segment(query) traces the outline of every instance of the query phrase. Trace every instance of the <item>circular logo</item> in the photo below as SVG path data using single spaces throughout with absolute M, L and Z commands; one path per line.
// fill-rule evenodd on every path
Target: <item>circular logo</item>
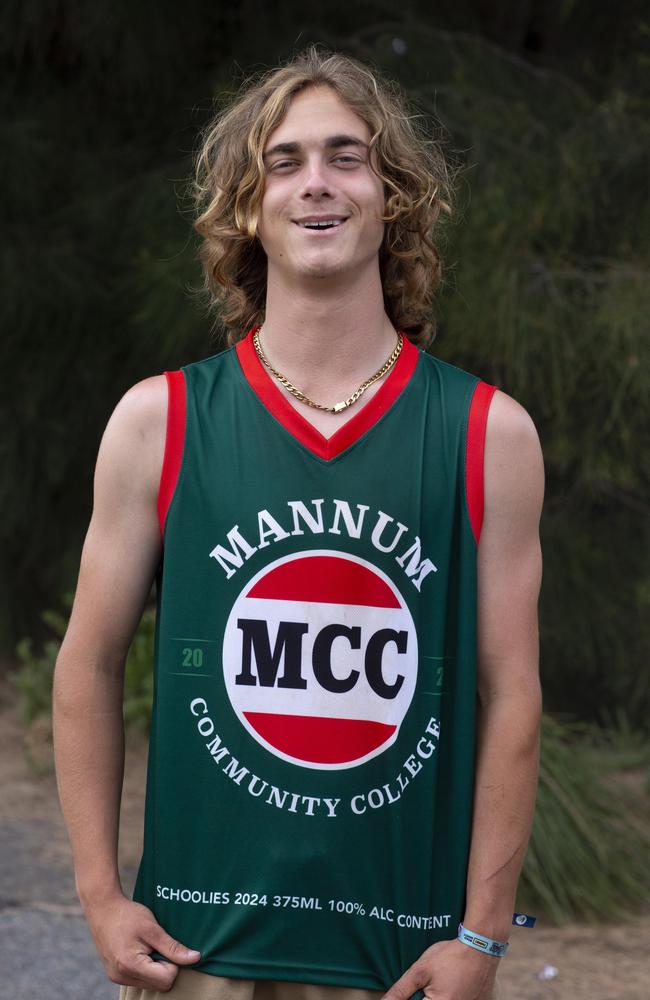
M 520 914 L 515 917 L 516 924 L 521 925 L 525 925 L 526 923 L 527 918 L 524 914 Z
M 233 605 L 225 630 L 223 649 L 224 682 L 235 715 L 255 740 L 276 756 L 305 768 L 338 769 L 356 766 L 377 756 L 394 743 L 413 696 L 417 678 L 418 655 L 416 630 L 408 606 L 390 578 L 364 559 L 329 550 L 313 550 L 277 559 L 248 582 Z

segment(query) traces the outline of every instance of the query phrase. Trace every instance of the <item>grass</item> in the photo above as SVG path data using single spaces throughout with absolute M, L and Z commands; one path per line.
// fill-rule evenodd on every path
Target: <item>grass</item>
M 648 747 L 638 734 L 612 730 L 602 732 L 593 727 L 565 724 L 545 716 L 543 722 L 539 786 L 532 834 L 519 888 L 519 897 L 533 913 L 537 908 L 554 922 L 561 925 L 570 921 L 604 922 L 626 919 L 648 900 L 648 860 L 650 848 L 647 784 Z

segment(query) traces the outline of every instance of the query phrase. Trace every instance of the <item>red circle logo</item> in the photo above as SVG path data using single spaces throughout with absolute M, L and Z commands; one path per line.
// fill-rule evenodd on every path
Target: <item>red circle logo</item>
M 409 608 L 390 578 L 365 559 L 329 550 L 314 550 L 277 559 L 250 580 L 233 605 L 225 630 L 223 650 L 224 679 L 231 704 L 242 725 L 261 745 L 280 758 L 306 768 L 338 769 L 356 766 L 375 757 L 394 743 L 415 691 L 418 661 L 417 636 Z

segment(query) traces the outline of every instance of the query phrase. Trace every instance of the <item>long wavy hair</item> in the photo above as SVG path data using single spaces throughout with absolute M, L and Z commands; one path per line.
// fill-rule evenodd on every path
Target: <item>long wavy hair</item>
M 286 64 L 245 81 L 232 102 L 218 112 L 201 133 L 191 187 L 196 216 L 193 227 L 203 239 L 199 250 L 208 307 L 226 329 L 228 345 L 233 346 L 251 327 L 263 323 L 266 298 L 267 257 L 256 234 L 265 180 L 263 153 L 269 136 L 284 119 L 293 96 L 315 86 L 329 86 L 368 126 L 376 159 L 375 171 L 384 183 L 385 211 L 382 220 L 386 223 L 379 259 L 385 310 L 392 324 L 418 346 L 426 347 L 436 336 L 432 302 L 442 279 L 442 260 L 432 232 L 441 212 L 452 219 L 453 171 L 438 142 L 429 137 L 398 84 L 383 77 L 355 59 L 311 46 Z

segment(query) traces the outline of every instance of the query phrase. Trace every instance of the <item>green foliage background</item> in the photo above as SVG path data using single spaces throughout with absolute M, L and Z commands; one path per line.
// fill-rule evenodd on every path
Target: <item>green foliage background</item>
M 641 1 L 595 7 L 588 0 L 529 2 L 379 2 L 311 4 L 288 2 L 210 4 L 205 0 L 83 3 L 79 0 L 13 0 L 0 12 L 0 55 L 5 69 L 0 130 L 1 203 L 5 233 L 0 249 L 3 385 L 0 500 L 0 640 L 9 654 L 23 635 L 44 636 L 39 613 L 74 585 L 92 501 L 92 471 L 102 429 L 121 394 L 136 380 L 219 350 L 195 292 L 201 282 L 184 187 L 198 130 L 210 114 L 214 96 L 234 91 L 242 78 L 315 40 L 373 63 L 403 83 L 422 114 L 429 116 L 460 172 L 457 219 L 441 233 L 448 268 L 437 310 L 436 354 L 499 385 L 527 408 L 538 426 L 546 461 L 547 489 L 542 531 L 545 565 L 540 610 L 543 678 L 547 709 L 607 723 L 623 709 L 638 727 L 648 718 L 650 684 L 648 538 L 649 310 L 650 13 Z

